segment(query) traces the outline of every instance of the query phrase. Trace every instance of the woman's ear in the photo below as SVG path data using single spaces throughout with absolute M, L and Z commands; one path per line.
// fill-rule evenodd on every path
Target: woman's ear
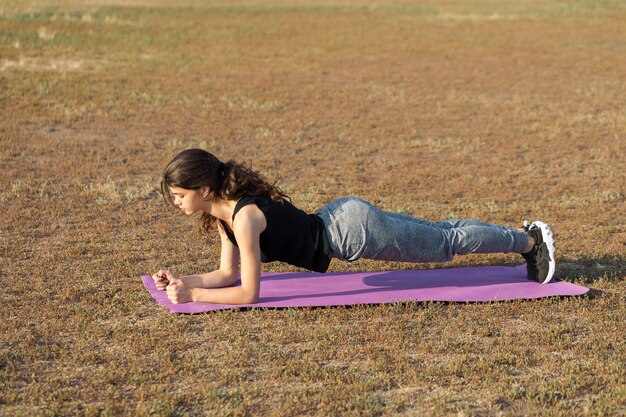
M 206 186 L 201 186 L 200 190 L 203 197 L 203 198 L 207 198 L 209 195 L 209 187 L 205 185 Z

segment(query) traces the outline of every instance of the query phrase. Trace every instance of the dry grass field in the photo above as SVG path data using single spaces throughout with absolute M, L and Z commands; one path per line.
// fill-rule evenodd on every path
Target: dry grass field
M 169 416 L 388 416 L 617 416 L 626 414 L 625 326 L 626 226 L 626 3 L 620 0 L 420 0 L 221 0 L 54 0 L 44 1 L 0 0 L 0 387 L 0 416 L 146 415 Z M 340 308 L 229 311 L 195 316 L 171 316 L 151 299 L 138 276 L 166 267 L 182 274 L 208 272 L 218 265 L 217 241 L 198 235 L 194 220 L 165 207 L 157 191 L 161 169 L 178 151 L 201 146 L 221 158 L 248 161 L 287 191 L 297 206 L 311 212 L 338 197 L 359 196 L 385 209 L 434 220 L 465 217 L 512 225 L 538 218 L 553 224 L 558 237 L 557 278 L 592 287 L 588 297 L 484 304 L 396 304 Z M 518 255 L 468 255 L 447 264 L 401 264 L 364 261 L 349 265 L 333 260 L 331 271 L 520 264 Z M 288 264 L 264 264 L 264 271 L 292 271 Z

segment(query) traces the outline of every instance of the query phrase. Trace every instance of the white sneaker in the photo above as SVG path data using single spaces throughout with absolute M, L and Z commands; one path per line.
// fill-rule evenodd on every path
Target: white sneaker
M 545 284 L 549 283 L 553 278 L 556 266 L 555 257 L 555 237 L 554 233 L 549 225 L 541 221 L 535 221 L 530 224 L 525 220 L 523 224 L 526 234 L 535 240 L 535 245 L 530 252 L 522 254 L 527 263 L 527 277 L 538 282 Z

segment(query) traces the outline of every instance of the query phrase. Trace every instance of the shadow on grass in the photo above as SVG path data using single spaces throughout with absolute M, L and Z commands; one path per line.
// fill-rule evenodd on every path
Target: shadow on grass
M 591 284 L 601 279 L 613 281 L 619 281 L 624 279 L 626 272 L 626 257 L 618 255 L 611 255 L 594 258 L 588 257 L 583 257 L 575 260 L 566 258 L 557 260 L 557 269 L 556 278 L 561 280 L 572 281 L 578 283 Z
M 591 300 L 602 297 L 605 292 L 592 286 L 596 281 L 605 280 L 616 282 L 623 281 L 626 275 L 626 257 L 618 255 L 597 257 L 584 257 L 577 259 L 560 259 L 557 263 L 557 268 L 556 279 L 573 282 L 582 285 L 588 286 L 591 290 L 583 296 Z

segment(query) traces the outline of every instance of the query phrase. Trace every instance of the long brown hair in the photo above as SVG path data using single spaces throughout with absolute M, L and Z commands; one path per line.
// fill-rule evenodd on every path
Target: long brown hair
M 269 182 L 263 175 L 242 163 L 231 160 L 223 163 L 211 153 L 201 149 L 188 149 L 181 152 L 172 159 L 164 170 L 161 182 L 161 193 L 166 203 L 175 207 L 174 198 L 168 187 L 177 187 L 192 190 L 197 190 L 204 186 L 208 186 L 210 198 L 226 200 L 238 200 L 245 196 L 261 196 L 268 197 L 277 202 L 291 201 L 290 197 L 274 184 Z M 210 234 L 217 219 L 208 213 L 203 213 L 199 220 L 199 227 L 202 232 Z

